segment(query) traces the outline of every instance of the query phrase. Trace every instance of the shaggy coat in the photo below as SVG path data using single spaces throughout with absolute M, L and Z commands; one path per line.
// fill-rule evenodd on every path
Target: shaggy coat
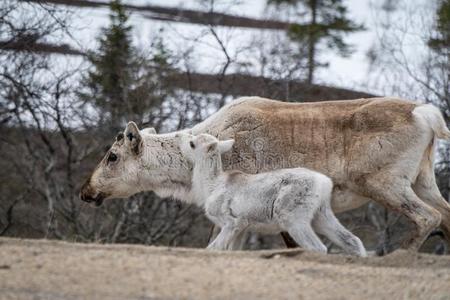
M 197 203 L 203 207 L 207 216 L 213 223 L 221 228 L 220 233 L 208 247 L 210 249 L 223 250 L 232 249 L 239 236 L 247 229 L 254 232 L 271 233 L 288 232 L 299 245 L 306 249 L 326 253 L 327 249 L 315 232 L 322 234 L 344 249 L 347 253 L 360 256 L 365 256 L 366 252 L 362 243 L 357 237 L 343 227 L 332 212 L 330 203 L 331 199 L 333 184 L 330 178 L 320 173 L 303 168 L 280 169 L 258 174 L 249 174 L 238 171 L 223 172 L 221 154 L 230 150 L 235 140 L 220 141 L 208 134 L 202 134 L 195 136 L 185 133 L 177 135 L 183 155 L 193 164 L 192 190 Z

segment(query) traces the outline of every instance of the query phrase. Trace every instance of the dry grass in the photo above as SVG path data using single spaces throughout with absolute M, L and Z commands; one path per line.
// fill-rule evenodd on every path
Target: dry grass
M 190 249 L 117 245 L 78 244 L 43 240 L 20 240 L 2 238 L 0 242 L 0 299 L 195 299 L 381 299 L 450 299 L 450 257 L 419 254 L 398 251 L 386 257 L 357 258 L 338 255 L 320 255 L 299 250 L 240 252 L 209 252 L 198 249 Z

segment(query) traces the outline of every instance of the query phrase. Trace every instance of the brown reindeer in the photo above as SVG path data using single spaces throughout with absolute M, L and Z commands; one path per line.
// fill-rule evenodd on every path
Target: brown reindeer
M 289 103 L 254 97 L 236 99 L 190 130 L 192 134 L 208 133 L 222 140 L 233 138 L 235 142 L 231 153 L 222 155 L 224 168 L 240 170 L 250 173 L 257 173 L 281 168 L 304 167 L 320 172 L 332 178 L 334 185 L 332 204 L 333 210 L 337 213 L 352 209 L 372 200 L 405 216 L 415 224 L 415 230 L 404 243 L 405 248 L 417 250 L 430 232 L 440 225 L 448 239 L 450 235 L 450 206 L 442 197 L 437 187 L 433 171 L 434 149 L 438 138 L 449 139 L 450 135 L 440 112 L 436 107 L 393 98 L 380 98 L 312 103 Z M 162 197 L 171 196 L 187 202 L 194 201 L 191 190 L 192 165 L 183 157 L 175 141 L 175 133 L 157 134 L 140 131 L 134 123 L 129 123 L 123 135 L 119 135 L 108 153 L 81 189 L 81 200 L 99 204 L 105 199 L 127 197 L 140 191 L 153 190 Z

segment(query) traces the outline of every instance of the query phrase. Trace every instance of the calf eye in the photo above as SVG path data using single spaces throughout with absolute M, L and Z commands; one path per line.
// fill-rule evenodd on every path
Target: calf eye
M 108 162 L 114 162 L 118 159 L 117 155 L 111 152 L 108 157 L 108 159 L 107 157 Z
M 195 145 L 192 140 L 191 142 L 190 140 L 190 147 L 193 149 L 195 149 Z

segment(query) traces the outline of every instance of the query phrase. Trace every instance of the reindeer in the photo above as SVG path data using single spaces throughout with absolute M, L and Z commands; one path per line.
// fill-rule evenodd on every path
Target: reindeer
M 344 249 L 347 253 L 360 256 L 366 256 L 366 252 L 361 241 L 341 225 L 332 211 L 330 203 L 331 199 L 333 184 L 330 178 L 320 173 L 303 168 L 282 169 L 258 174 L 248 174 L 238 171 L 223 171 L 221 154 L 230 151 L 235 140 L 220 141 L 211 135 L 205 134 L 194 136 L 187 133 L 181 133 L 176 135 L 180 142 L 180 148 L 183 154 L 193 165 L 192 190 L 197 204 L 204 208 L 207 217 L 217 226 L 221 228 L 219 235 L 209 244 L 208 249 L 219 250 L 232 250 L 236 239 L 240 235 L 247 229 L 257 232 L 270 233 L 288 232 L 298 244 L 305 249 L 326 253 L 327 249 L 315 233 L 312 227 L 319 233 L 325 236 Z
M 256 97 L 246 97 L 233 101 L 191 129 L 193 135 L 208 133 L 222 140 L 235 139 L 233 150 L 221 156 L 225 169 L 235 169 L 250 173 L 257 173 L 284 168 L 303 167 L 328 175 L 334 183 L 331 205 L 335 214 L 356 208 L 372 200 L 408 218 L 416 227 L 402 245 L 404 249 L 417 250 L 431 231 L 440 225 L 448 240 L 450 236 L 450 205 L 441 195 L 437 186 L 434 173 L 434 149 L 438 139 L 450 139 L 450 133 L 439 110 L 431 104 L 421 104 L 394 98 L 379 98 L 311 103 L 287 103 Z M 81 189 L 81 200 L 100 204 L 105 199 L 127 197 L 137 192 L 151 190 L 163 197 L 172 197 L 195 203 L 192 188 L 192 166 L 183 156 L 176 142 L 175 133 L 161 134 L 140 131 L 134 123 L 128 123 L 124 133 L 117 136 L 116 141 Z

